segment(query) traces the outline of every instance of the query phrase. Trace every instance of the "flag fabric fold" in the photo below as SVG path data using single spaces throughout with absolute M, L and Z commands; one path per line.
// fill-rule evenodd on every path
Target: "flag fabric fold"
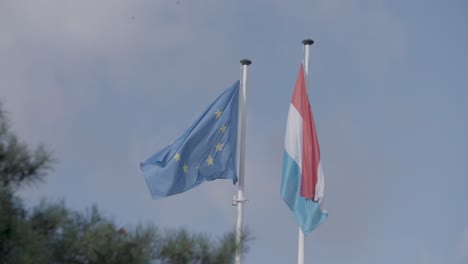
M 232 179 L 234 184 L 237 182 L 236 167 L 236 152 L 239 90 L 240 82 L 238 81 L 226 90 L 209 106 L 189 129 L 173 143 L 156 153 L 140 164 L 140 170 L 144 176 L 152 197 L 156 199 L 184 192 L 197 186 L 206 181 L 211 181 L 217 179 Z
M 301 65 L 290 106 L 286 130 L 282 177 L 280 193 L 283 199 L 293 213 L 298 224 L 304 233 L 310 233 L 328 218 L 328 214 L 321 209 L 321 205 L 323 200 L 324 182 L 322 169 L 320 159 L 320 151 L 311 108 L 305 84 L 303 66 Z

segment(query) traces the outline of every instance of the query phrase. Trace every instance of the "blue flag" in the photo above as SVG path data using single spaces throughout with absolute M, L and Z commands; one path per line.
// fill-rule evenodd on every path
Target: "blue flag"
M 218 179 L 232 179 L 234 184 L 238 181 L 235 168 L 236 164 L 236 153 L 238 110 L 239 86 L 240 84 L 238 80 L 234 85 L 226 90 L 209 106 L 192 126 L 179 138 L 173 143 L 155 154 L 139 165 L 153 198 L 157 199 L 184 192 L 197 186 L 203 182 Z

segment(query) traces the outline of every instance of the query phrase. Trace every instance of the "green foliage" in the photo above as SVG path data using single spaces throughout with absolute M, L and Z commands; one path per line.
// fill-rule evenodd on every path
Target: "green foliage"
M 26 144 L 18 141 L 17 136 L 10 131 L 9 123 L 0 104 L 0 184 L 6 188 L 17 188 L 22 184 L 35 183 L 41 181 L 50 168 L 50 164 L 52 160 L 50 154 L 41 145 L 33 151 L 30 151 Z
M 165 231 L 161 240 L 160 251 L 158 252 L 157 263 L 178 264 L 204 264 L 233 263 L 235 253 L 237 249 L 234 232 L 229 232 L 216 241 L 214 241 L 204 234 L 191 234 L 182 228 L 178 230 L 167 230 Z M 251 238 L 248 231 L 247 231 L 242 240 L 242 245 L 244 245 L 243 252 L 247 252 L 247 243 Z
M 51 156 L 42 146 L 31 152 L 26 144 L 20 142 L 14 134 L 10 132 L 8 122 L 0 106 L 0 264 L 63 264 L 147 264 L 224 264 L 233 263 L 234 254 L 238 247 L 233 231 L 216 240 L 212 240 L 206 235 L 190 233 L 183 229 L 161 231 L 153 225 L 139 225 L 135 227 L 119 227 L 111 220 L 103 216 L 95 206 L 84 213 L 77 212 L 66 207 L 64 202 L 52 203 L 42 202 L 31 210 L 26 210 L 15 192 L 21 186 L 40 182 L 50 168 Z M 247 251 L 246 245 L 249 238 L 243 237 L 243 252 Z
M 49 259 L 50 263 L 86 263 L 90 264 L 97 263 L 150 263 L 153 242 L 156 238 L 156 229 L 151 226 L 145 227 L 140 226 L 128 233 L 124 228 L 119 228 L 111 221 L 103 217 L 99 212 L 96 207 L 92 208 L 90 213 L 86 214 L 82 214 L 70 210 L 65 207 L 63 203 L 53 204 L 43 203 L 37 207 L 29 218 L 35 230 L 47 238 L 46 244 L 50 250 L 50 254 Z
M 48 250 L 45 243 L 46 238 L 35 231 L 27 217 L 27 212 L 18 198 L 14 196 L 14 191 L 22 185 L 34 183 L 41 181 L 49 167 L 51 161 L 50 154 L 41 146 L 34 151 L 30 151 L 26 144 L 19 142 L 16 136 L 10 130 L 9 123 L 0 104 L 0 263 L 47 263 L 47 254 Z
M 47 251 L 44 242 L 44 237 L 34 231 L 29 221 L 27 221 L 27 213 L 23 208 L 19 200 L 12 195 L 13 194 L 3 187 L 0 190 L 0 263 L 46 263 L 46 257 L 44 253 Z
M 206 235 L 192 234 L 183 229 L 177 229 L 160 231 L 153 225 L 139 225 L 135 228 L 127 228 L 119 227 L 112 221 L 102 216 L 96 207 L 92 207 L 87 213 L 80 213 L 66 208 L 63 202 L 59 203 L 50 203 L 42 202 L 29 213 L 24 211 L 20 204 L 11 200 L 12 196 L 5 199 L 1 196 L 0 240 L 0 263 L 61 263 L 94 264 L 158 263 L 173 264 L 205 264 L 232 263 L 236 246 L 234 233 L 230 232 L 215 242 Z

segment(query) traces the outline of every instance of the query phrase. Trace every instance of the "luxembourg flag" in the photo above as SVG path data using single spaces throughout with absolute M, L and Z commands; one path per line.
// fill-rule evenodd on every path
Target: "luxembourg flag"
M 320 159 L 320 151 L 314 122 L 310 104 L 306 89 L 303 66 L 301 65 L 290 106 L 287 122 L 281 188 L 281 196 L 293 213 L 298 224 L 305 234 L 309 233 L 319 226 L 323 222 L 327 219 L 328 214 L 321 209 L 322 202 L 324 191 L 324 182 L 322 169 Z

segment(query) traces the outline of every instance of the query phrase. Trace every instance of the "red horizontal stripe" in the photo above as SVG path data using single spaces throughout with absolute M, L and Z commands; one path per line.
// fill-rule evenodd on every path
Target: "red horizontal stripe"
M 305 198 L 315 198 L 315 189 L 318 179 L 318 167 L 320 159 L 320 152 L 314 121 L 305 83 L 304 76 L 303 66 L 301 65 L 293 94 L 292 103 L 296 108 L 302 117 L 303 118 L 302 161 L 301 186 L 300 195 Z

